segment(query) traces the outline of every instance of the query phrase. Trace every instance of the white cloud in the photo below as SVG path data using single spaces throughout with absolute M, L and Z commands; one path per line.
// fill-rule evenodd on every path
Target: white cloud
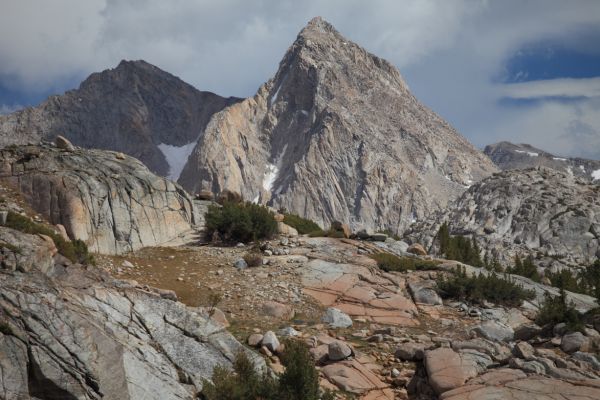
M 549 97 L 562 97 L 566 98 L 581 97 L 600 97 L 600 77 L 594 78 L 579 78 L 581 79 L 565 78 L 533 81 L 503 85 L 500 89 L 508 97 L 516 99 L 531 99 Z
M 63 90 L 92 72 L 116 66 L 121 59 L 144 59 L 178 76 L 202 90 L 210 90 L 223 95 L 249 96 L 274 73 L 283 54 L 309 19 L 320 14 L 350 39 L 398 66 L 418 98 L 445 117 L 476 144 L 481 146 L 501 139 L 523 137 L 540 147 L 559 147 L 574 125 L 590 126 L 595 133 L 600 126 L 592 114 L 598 114 L 600 107 L 591 98 L 576 105 L 545 101 L 532 108 L 507 108 L 498 102 L 502 97 L 527 98 L 556 94 L 593 96 L 597 89 L 596 83 L 561 80 L 505 86 L 496 84 L 505 72 L 501 69 L 507 58 L 526 45 L 550 38 L 582 51 L 598 53 L 597 40 L 580 40 L 576 34 L 587 28 L 600 26 L 600 1 L 522 0 L 375 0 L 367 2 L 360 0 L 220 0 L 56 0 L 52 1 L 8 0 L 3 2 L 0 18 L 0 84 L 15 90 L 43 93 L 56 89 Z M 571 151 L 584 153 L 592 141 L 593 134 L 577 140 L 582 143 Z

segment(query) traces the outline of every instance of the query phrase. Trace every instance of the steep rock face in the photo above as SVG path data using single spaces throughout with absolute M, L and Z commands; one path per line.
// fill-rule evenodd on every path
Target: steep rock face
M 133 282 L 115 280 L 98 268 L 70 264 L 62 258 L 53 261 L 51 252 L 42 243 L 39 249 L 46 257 L 32 257 L 26 262 L 35 266 L 27 273 L 0 268 L 0 371 L 0 397 L 4 399 L 181 399 L 194 399 L 202 387 L 202 379 L 209 379 L 216 365 L 230 366 L 238 351 L 245 351 L 258 368 L 265 368 L 264 361 L 255 354 L 247 350 L 215 320 L 209 318 L 204 309 L 187 307 L 180 303 L 162 298 L 159 293 L 150 288 L 141 288 Z M 10 245 L 18 247 L 38 245 L 39 237 L 0 227 L 0 236 L 4 239 L 11 237 Z M 37 268 L 37 261 L 52 263 L 44 272 Z M 2 247 L 5 254 L 12 250 Z
M 111 151 L 77 149 L 71 153 L 51 146 L 21 146 L 0 151 L 0 177 L 7 179 L 24 194 L 25 198 L 36 211 L 44 215 L 52 224 L 63 224 L 70 238 L 84 240 L 92 251 L 111 254 L 118 254 L 144 247 L 160 244 L 169 241 L 190 230 L 195 223 L 194 203 L 187 193 L 177 185 L 166 179 L 154 175 L 138 160 Z
M 579 266 L 593 262 L 600 254 L 600 187 L 566 173 L 541 167 L 536 169 L 505 171 L 494 175 L 473 186 L 466 192 L 445 212 L 441 212 L 427 220 L 414 225 L 407 232 L 407 236 L 411 241 L 420 242 L 435 249 L 434 238 L 440 225 L 446 220 L 449 224 L 452 234 L 460 234 L 474 237 L 490 256 L 496 256 L 507 265 L 512 262 L 515 254 L 534 255 L 536 263 L 543 267 Z
M 569 158 L 556 156 L 527 144 L 515 144 L 506 141 L 493 144 L 485 147 L 484 152 L 501 170 L 520 169 L 524 169 L 541 166 L 552 168 L 589 181 L 600 183 L 600 161 L 577 158 Z
M 215 114 L 183 170 L 179 183 L 190 191 L 208 190 L 218 192 L 226 189 L 241 193 L 245 199 L 288 209 L 327 226 L 333 219 L 348 222 L 354 228 L 388 229 L 399 232 L 412 221 L 446 205 L 447 201 L 455 198 L 470 184 L 496 171 L 495 166 L 443 120 L 416 100 L 394 66 L 344 38 L 331 25 L 316 17 L 301 32 L 282 60 L 277 74 L 259 89 L 256 95 Z
M 37 142 L 41 139 L 52 140 L 58 135 L 65 136 L 76 145 L 91 148 L 97 148 L 121 151 L 141 160 L 155 173 L 177 179 L 178 167 L 170 164 L 163 152 L 173 154 L 172 159 L 188 157 L 184 149 L 175 150 L 186 145 L 190 150 L 204 129 L 212 115 L 238 99 L 232 98 L 226 99 L 209 92 L 201 92 L 172 75 L 143 61 L 122 61 L 117 68 L 93 74 L 84 81 L 77 90 L 68 91 L 64 95 L 51 97 L 37 107 L 31 107 L 6 116 L 0 116 L 0 146 Z

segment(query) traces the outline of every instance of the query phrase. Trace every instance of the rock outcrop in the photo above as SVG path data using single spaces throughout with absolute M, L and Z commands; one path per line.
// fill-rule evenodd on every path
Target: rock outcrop
M 52 96 L 37 107 L 30 107 L 6 116 L 0 116 L 0 147 L 12 144 L 38 143 L 40 139 L 53 140 L 60 134 L 79 146 L 120 151 L 142 160 L 154 173 L 176 179 L 189 153 L 213 114 L 239 99 L 233 98 L 224 98 L 209 92 L 202 92 L 164 71 L 143 61 L 122 61 L 116 68 L 92 74 L 76 89 L 59 96 Z
M 99 268 L 70 264 L 64 257 L 52 258 L 52 254 L 38 237 L 0 226 L 0 236 L 6 241 L 10 236 L 10 248 L 2 244 L 3 254 L 15 248 L 39 246 L 39 253 L 22 253 L 17 256 L 29 259 L 24 263 L 34 267 L 26 273 L 0 268 L 0 398 L 7 399 L 161 399 L 193 399 L 202 388 L 202 379 L 209 379 L 216 365 L 230 366 L 237 352 L 245 351 L 258 368 L 264 368 L 264 361 L 254 353 L 248 351 L 203 309 L 190 307 L 161 297 L 160 292 L 133 282 L 115 280 Z
M 473 186 L 445 211 L 412 226 L 406 233 L 408 240 L 424 244 L 435 253 L 436 249 L 435 236 L 442 222 L 448 222 L 452 234 L 459 234 L 474 237 L 490 258 L 495 256 L 505 265 L 511 265 L 516 254 L 534 256 L 537 266 L 548 268 L 576 267 L 592 263 L 600 254 L 600 186 L 556 170 L 541 167 L 533 169 L 505 171 L 494 175 Z
M 133 158 L 109 151 L 76 149 L 72 151 L 65 151 L 49 145 L 39 146 L 26 146 L 6 148 L 0 152 L 0 177 L 6 179 L 19 189 L 33 208 L 53 224 L 62 224 L 70 238 L 84 240 L 91 251 L 109 254 L 119 254 L 144 247 L 166 243 L 191 230 L 196 218 L 194 202 L 182 188 L 170 181 L 152 174 L 141 162 Z
M 342 36 L 328 23 L 316 17 L 301 32 L 282 60 L 276 75 L 261 87 L 255 96 L 233 105 L 214 115 L 188 161 L 178 182 L 191 192 L 207 190 L 217 193 L 227 189 L 239 193 L 246 199 L 283 208 L 312 219 L 326 228 L 334 219 L 349 224 L 354 231 L 360 228 L 402 231 L 415 219 L 421 219 L 431 211 L 441 208 L 464 191 L 466 187 L 496 171 L 496 167 L 446 122 L 417 101 L 395 67 L 388 62 L 371 54 Z
M 563 157 L 554 155 L 527 144 L 515 144 L 504 141 L 498 143 L 489 145 L 485 147 L 484 152 L 501 170 L 520 169 L 526 169 L 541 166 L 558 170 L 592 182 L 600 183 L 600 161 L 578 158 Z

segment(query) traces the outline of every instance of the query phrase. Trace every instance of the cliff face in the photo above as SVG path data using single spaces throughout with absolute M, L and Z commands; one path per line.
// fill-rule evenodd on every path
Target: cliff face
M 434 245 L 433 240 L 442 222 L 448 222 L 452 233 L 473 236 L 490 256 L 496 256 L 507 265 L 512 263 L 515 255 L 533 255 L 537 265 L 551 268 L 578 267 L 592 263 L 600 254 L 600 186 L 557 170 L 541 167 L 533 169 L 505 171 L 494 175 L 473 186 L 445 211 L 411 227 L 408 236 L 412 241 L 417 241 L 429 246 Z
M 1 168 L 0 177 L 8 180 L 22 192 L 26 199 L 36 211 L 42 214 L 53 224 L 62 224 L 71 238 L 84 240 L 92 251 L 109 254 L 118 254 L 148 246 L 156 245 L 170 241 L 191 230 L 196 221 L 193 201 L 183 189 L 167 179 L 154 175 L 139 161 L 119 153 L 101 150 L 87 150 L 77 148 L 73 151 L 67 151 L 51 146 L 22 146 L 4 149 L 0 153 Z
M 141 160 L 155 173 L 177 179 L 181 166 L 172 164 L 184 163 L 187 155 L 202 132 L 212 115 L 238 99 L 224 98 L 209 92 L 202 92 L 164 71 L 143 61 L 122 61 L 116 68 L 93 74 L 84 81 L 77 90 L 71 90 L 60 96 L 52 96 L 37 107 L 31 107 L 6 116 L 0 116 L 0 146 L 37 142 L 41 139 L 52 140 L 58 135 L 64 136 L 78 146 L 121 151 Z
M 600 161 L 578 158 L 560 157 L 544 151 L 527 144 L 514 144 L 506 141 L 486 146 L 484 152 L 501 170 L 524 169 L 541 166 L 554 169 L 591 182 L 600 183 Z
M 464 191 L 467 186 L 496 171 L 496 167 L 442 119 L 417 101 L 396 69 L 388 62 L 371 54 L 343 37 L 327 22 L 316 17 L 303 29 L 285 55 L 275 76 L 261 87 L 255 96 L 233 105 L 214 115 L 184 168 L 178 183 L 190 191 L 207 190 L 217 192 L 227 189 L 241 193 L 245 199 L 284 208 L 312 219 L 326 226 L 333 220 L 349 222 L 353 228 L 386 229 L 401 231 L 413 221 L 441 208 Z

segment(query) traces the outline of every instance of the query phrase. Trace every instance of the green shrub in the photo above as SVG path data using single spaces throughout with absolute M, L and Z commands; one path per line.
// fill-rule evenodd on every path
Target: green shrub
M 536 282 L 540 282 L 541 278 L 533 261 L 533 257 L 529 256 L 522 261 L 518 254 L 515 258 L 515 263 L 513 267 L 508 267 L 506 270 L 507 273 L 514 274 L 526 277 Z
M 87 264 L 94 264 L 94 258 L 89 252 L 86 244 L 82 241 L 78 239 L 71 241 L 67 241 L 60 235 L 50 228 L 42 224 L 37 223 L 25 216 L 9 211 L 5 226 L 29 234 L 42 234 L 50 237 L 56 245 L 58 252 L 73 262 Z
M 284 213 L 284 223 L 296 229 L 299 234 L 309 234 L 309 233 L 321 230 L 320 226 L 313 221 L 299 216 L 294 214 Z
M 440 276 L 436 282 L 442 297 L 447 297 L 481 303 L 485 300 L 498 304 L 509 306 L 520 306 L 523 300 L 532 300 L 535 296 L 533 291 L 527 290 L 509 278 L 503 278 L 499 277 L 495 274 L 490 274 L 486 275 L 481 273 L 476 276 L 468 277 L 464 268 L 457 267 L 454 273 L 448 277 Z
M 563 269 L 555 273 L 548 271 L 544 275 L 550 280 L 552 286 L 556 287 L 560 289 L 570 291 L 572 292 L 585 293 L 585 288 L 581 285 L 577 276 L 567 269 Z
M 437 269 L 438 262 L 430 260 L 423 260 L 418 258 L 406 257 L 399 257 L 393 254 L 387 253 L 375 253 L 368 256 L 377 262 L 379 268 L 387 272 L 393 271 L 404 272 L 410 270 L 430 270 Z
M 274 399 L 277 392 L 277 382 L 267 374 L 260 374 L 256 372 L 252 363 L 243 351 L 240 351 L 235 358 L 233 365 L 233 371 L 221 366 L 216 366 L 213 371 L 212 382 L 204 380 L 202 393 L 205 400 L 245 400 L 268 399 Z
M 11 327 L 8 323 L 4 321 L 0 321 L 0 333 L 4 334 L 5 335 L 12 335 L 14 334 Z
M 564 290 L 561 290 L 559 296 L 552 296 L 547 293 L 546 292 L 545 299 L 540 308 L 536 317 L 536 323 L 540 325 L 555 325 L 562 322 L 566 323 L 568 331 L 583 331 L 584 327 L 582 316 L 575 308 L 572 303 L 568 304 Z
M 255 267 L 262 266 L 263 264 L 263 258 L 261 254 L 256 252 L 247 252 L 243 257 L 244 260 L 248 266 L 249 267 Z
M 582 293 L 588 294 L 596 298 L 600 303 L 600 259 L 596 259 L 594 263 L 586 267 L 579 275 L 580 288 Z
M 222 207 L 214 205 L 209 206 L 206 216 L 206 227 L 208 235 L 212 236 L 215 232 L 219 234 L 222 239 L 226 241 L 253 242 L 252 241 L 273 237 L 277 230 L 277 224 L 271 211 L 267 208 L 263 206 L 247 202 L 245 203 L 225 202 Z
M 309 238 L 310 237 L 324 237 L 339 238 L 343 238 L 345 237 L 343 233 L 343 232 L 331 229 L 325 231 L 321 229 L 308 233 Z
M 283 364 L 286 368 L 284 373 L 279 375 L 277 379 L 271 377 L 267 374 L 262 375 L 256 372 L 251 362 L 243 352 L 238 353 L 234 362 L 233 371 L 223 367 L 216 367 L 213 372 L 212 383 L 204 379 L 202 395 L 207 400 L 334 400 L 333 394 L 329 392 L 322 396 L 320 394 L 318 373 L 306 345 L 299 341 L 287 340 L 285 344 L 285 350 L 281 358 Z
M 462 236 L 450 236 L 448 224 L 444 222 L 439 229 L 436 237 L 439 242 L 441 254 L 447 259 L 454 260 L 470 265 L 478 267 L 483 267 L 484 265 L 480 255 L 481 251 L 478 245 L 474 239 L 469 239 Z

